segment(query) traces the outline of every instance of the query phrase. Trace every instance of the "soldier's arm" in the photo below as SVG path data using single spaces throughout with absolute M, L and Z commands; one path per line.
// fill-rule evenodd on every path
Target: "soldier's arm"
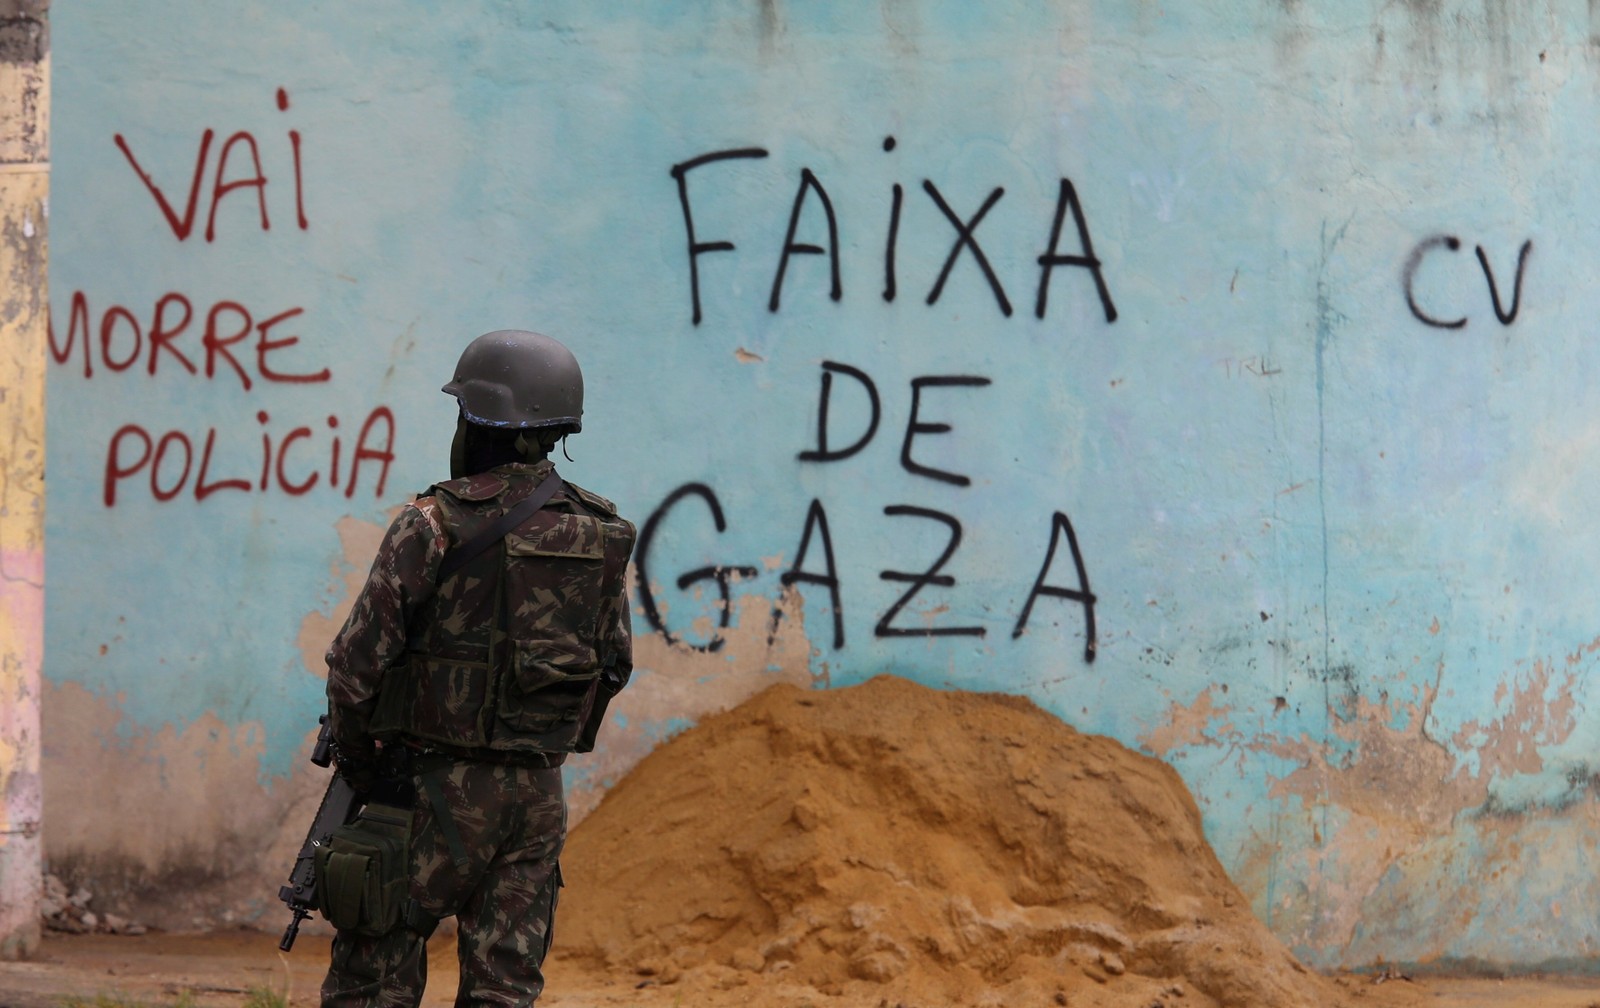
M 617 552 L 610 558 L 618 575 L 615 579 L 615 587 L 603 604 L 599 625 L 603 643 L 602 661 L 610 669 L 613 691 L 620 691 L 629 681 L 633 667 L 631 623 L 631 609 L 627 588 L 627 568 L 636 537 L 636 530 L 631 522 L 618 518 L 623 532 L 608 546 Z
M 419 605 L 431 596 L 438 569 L 448 542 L 431 498 L 403 506 L 383 538 L 366 581 L 346 621 L 327 651 L 330 727 L 342 761 L 357 767 L 372 760 L 375 748 L 368 727 L 385 671 L 405 655 L 408 622 Z
M 605 650 L 601 658 L 610 668 L 616 691 L 628 684 L 633 667 L 631 623 L 631 615 L 626 582 L 626 578 L 619 578 L 616 592 L 605 602 L 601 615 Z

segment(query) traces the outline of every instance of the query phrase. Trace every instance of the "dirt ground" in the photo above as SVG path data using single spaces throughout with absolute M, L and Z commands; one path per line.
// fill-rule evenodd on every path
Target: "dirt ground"
M 240 1008 L 258 991 L 284 998 L 291 1007 L 317 1004 L 317 987 L 328 956 L 328 938 L 303 935 L 290 955 L 277 952 L 277 935 L 247 930 L 195 935 L 146 934 L 140 937 L 48 934 L 32 961 L 0 963 L 0 1008 L 62 1008 L 66 1005 L 173 1005 L 181 1000 L 196 1008 Z M 1426 976 L 1375 983 L 1371 976 L 1342 976 L 1335 980 L 1357 1003 L 1377 1008 L 1590 1008 L 1600 1005 L 1600 978 L 1526 977 L 1500 979 Z M 665 1008 L 683 1006 L 721 1008 L 899 1008 L 883 999 L 837 998 L 782 987 L 746 986 L 731 992 L 686 990 L 674 985 L 635 986 L 648 981 L 641 977 L 594 978 L 563 964 L 557 955 L 549 967 L 550 985 L 540 1003 L 555 1008 Z M 440 935 L 430 946 L 430 980 L 424 1006 L 441 1008 L 452 1004 L 455 980 L 452 938 Z M 906 1004 L 903 1008 L 928 1008 L 932 1006 Z
M 1465 1008 L 1600 1008 L 1600 977 L 1323 976 L 1308 969 L 1261 923 L 1210 848 L 1193 798 L 1173 768 L 1105 737 L 1082 734 L 1021 697 L 935 690 L 888 675 L 855 686 L 819 692 L 781 684 L 672 738 L 639 763 L 572 832 L 562 853 L 563 892 L 543 1004 L 563 1008 Z M 314 1005 L 329 956 L 326 924 L 317 923 L 283 956 L 275 933 L 235 931 L 197 935 L 51 935 L 31 962 L 0 963 L 0 1008 L 270 1008 Z M 451 1005 L 456 981 L 453 927 L 446 925 L 430 944 L 428 1006 Z

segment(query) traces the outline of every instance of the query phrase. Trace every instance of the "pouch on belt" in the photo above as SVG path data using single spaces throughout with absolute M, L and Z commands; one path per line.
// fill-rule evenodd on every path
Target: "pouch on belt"
M 317 851 L 315 862 L 315 890 L 319 911 L 334 927 L 374 937 L 388 933 L 403 921 L 409 896 L 409 851 L 412 815 L 411 809 L 375 803 L 368 804 L 354 821 L 333 831 L 327 844 Z

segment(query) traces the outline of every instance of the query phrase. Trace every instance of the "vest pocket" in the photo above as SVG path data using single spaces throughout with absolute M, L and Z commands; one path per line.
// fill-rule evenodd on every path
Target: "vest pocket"
M 500 717 L 506 726 L 519 734 L 532 736 L 543 750 L 556 751 L 569 748 L 579 729 L 579 719 L 595 686 L 599 672 L 589 648 L 565 647 L 555 642 L 520 640 L 512 642 L 511 673 L 504 681 Z
M 421 739 L 468 747 L 480 746 L 486 743 L 485 719 L 490 689 L 490 666 L 485 662 L 413 652 L 398 670 L 402 680 L 392 684 L 386 681 L 373 720 L 373 733 L 395 731 Z

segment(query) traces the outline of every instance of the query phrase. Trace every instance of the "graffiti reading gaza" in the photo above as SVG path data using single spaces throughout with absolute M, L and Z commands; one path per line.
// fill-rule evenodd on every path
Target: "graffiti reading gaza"
M 59 367 L 80 368 L 85 382 L 102 375 L 142 375 L 145 380 L 165 384 L 193 379 L 238 384 L 240 416 L 192 430 L 153 431 L 138 421 L 123 422 L 108 438 L 103 466 L 102 501 L 113 508 L 121 495 L 142 489 L 160 503 L 187 495 L 200 502 L 219 492 L 280 492 L 294 498 L 319 490 L 353 497 L 370 476 L 374 495 L 381 498 L 395 451 L 395 417 L 388 405 L 373 405 L 358 423 L 334 414 L 308 421 L 280 421 L 245 398 L 256 389 L 277 384 L 328 383 L 333 371 L 300 360 L 301 335 L 291 330 L 305 321 L 303 306 L 249 305 L 226 297 L 205 305 L 176 290 L 151 298 L 149 310 L 112 303 L 98 311 L 88 292 L 78 289 L 71 294 L 65 338 L 59 338 L 52 317 L 49 335 L 51 358 Z M 270 232 L 275 202 L 301 232 L 312 227 L 306 212 L 300 131 L 288 128 L 284 143 L 263 144 L 250 130 L 236 130 L 213 151 L 216 131 L 206 127 L 200 135 L 185 195 L 168 197 L 176 188 L 153 177 L 132 142 L 118 132 L 112 141 L 142 189 L 176 243 L 201 235 L 206 243 L 216 243 L 227 222 Z M 278 111 L 289 112 L 289 94 L 280 87 L 275 96 Z M 204 204 L 204 232 L 195 230 Z

